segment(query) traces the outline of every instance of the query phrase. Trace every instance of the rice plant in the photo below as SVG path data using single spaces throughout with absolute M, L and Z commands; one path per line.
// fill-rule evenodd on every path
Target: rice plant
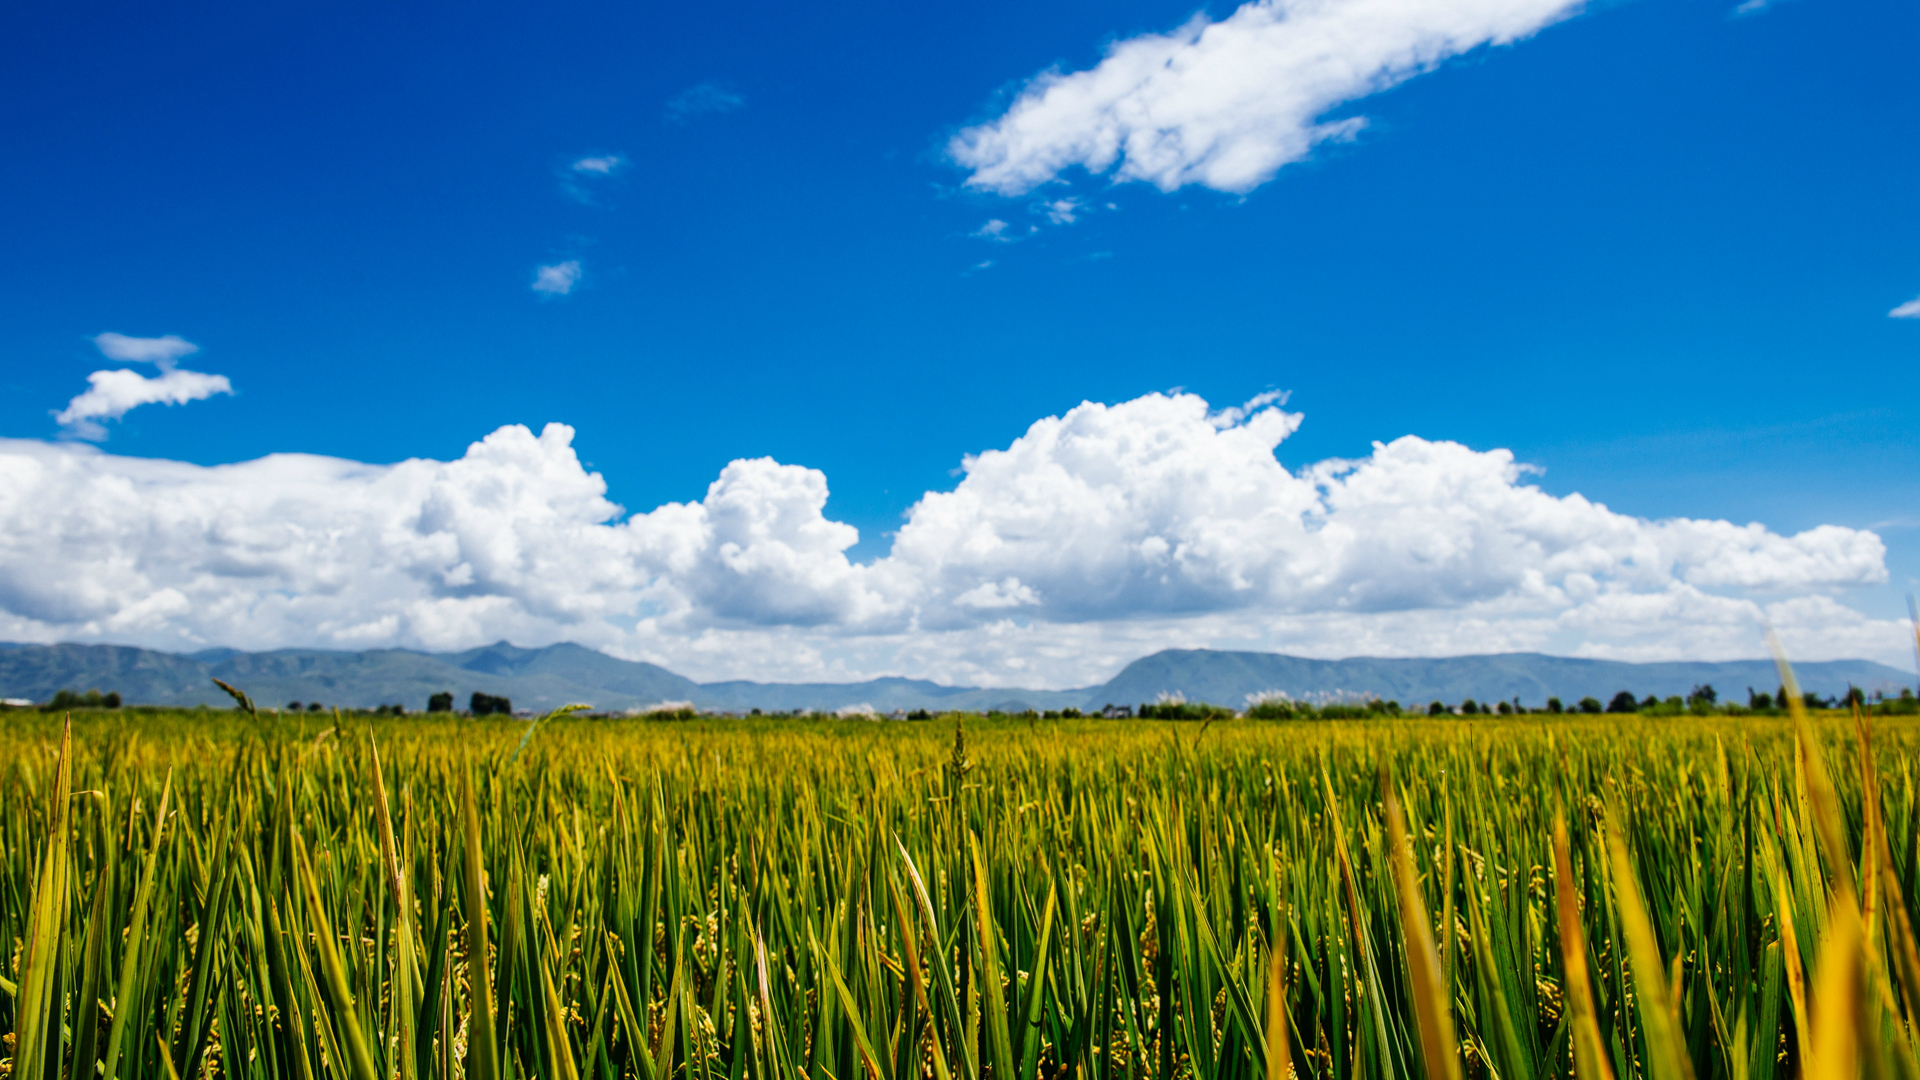
M 1871 716 L 1448 719 L 984 722 L 617 721 L 556 714 L 537 725 L 431 716 L 344 722 L 256 714 L 248 707 L 135 721 L 107 712 L 9 717 L 0 733 L 0 941 L 11 947 L 0 988 L 1 1071 L 19 1080 L 150 1077 L 742 1080 L 1160 1080 L 1284 1076 L 1315 1080 L 1782 1080 L 1794 1076 L 1915 1078 L 1920 964 L 1912 923 L 1920 853 L 1915 722 Z

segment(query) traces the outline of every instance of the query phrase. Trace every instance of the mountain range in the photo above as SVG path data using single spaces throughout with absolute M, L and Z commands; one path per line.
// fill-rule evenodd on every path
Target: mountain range
M 1257 695 L 1279 693 L 1309 701 L 1352 700 L 1372 695 L 1407 703 L 1514 700 L 1536 707 L 1552 695 L 1570 703 L 1588 695 L 1605 701 L 1618 691 L 1665 697 L 1710 683 L 1725 700 L 1743 700 L 1748 688 L 1771 691 L 1779 681 L 1771 660 L 1635 663 L 1518 653 L 1432 658 L 1311 659 L 1281 654 L 1208 650 L 1164 650 L 1132 662 L 1104 685 L 1068 690 L 958 687 L 893 676 L 857 683 L 696 682 L 657 665 L 619 659 L 573 643 L 526 649 L 503 642 L 459 652 L 284 650 L 252 653 L 223 648 L 181 655 L 129 646 L 0 644 L 0 697 L 45 701 L 60 689 L 117 691 L 128 704 L 225 706 L 228 702 L 211 680 L 217 677 L 246 691 L 263 706 L 299 701 L 355 708 L 397 703 L 419 711 L 436 692 L 451 691 L 462 706 L 474 691 L 510 698 L 521 709 L 543 710 L 576 701 L 604 710 L 636 709 L 667 702 L 686 702 L 701 710 L 831 710 L 864 704 L 885 713 L 896 710 L 969 711 L 1081 708 L 1154 701 L 1170 695 L 1240 707 Z M 1916 681 L 1909 672 L 1861 659 L 1797 664 L 1803 688 L 1831 697 L 1851 686 L 1893 694 Z

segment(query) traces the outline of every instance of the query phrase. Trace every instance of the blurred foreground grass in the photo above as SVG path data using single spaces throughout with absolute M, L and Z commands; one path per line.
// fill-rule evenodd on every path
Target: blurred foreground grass
M 76 713 L 67 744 L 57 717 L 21 712 L 0 719 L 0 941 L 9 944 L 0 1014 L 10 1077 L 639 1077 L 645 1080 L 991 1080 L 1295 1076 L 1317 1080 L 1884 1077 L 1914 1080 L 1920 965 L 1911 928 L 1920 840 L 1914 719 L 1818 714 L 1800 732 L 1789 718 L 1544 717 L 1294 723 L 1105 721 L 911 724 L 777 720 L 605 721 L 560 716 L 541 723 L 420 717 L 348 722 L 204 712 L 142 715 Z

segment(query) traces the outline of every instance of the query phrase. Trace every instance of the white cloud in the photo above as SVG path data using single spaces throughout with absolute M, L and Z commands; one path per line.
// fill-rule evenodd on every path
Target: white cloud
M 1889 316 L 1895 318 L 1913 318 L 1920 319 L 1920 297 L 1901 304 L 1889 311 Z
M 573 162 L 570 168 L 576 173 L 600 176 L 610 175 L 625 167 L 627 163 L 623 156 L 616 154 L 583 157 Z
M 70 400 L 66 407 L 53 415 L 68 436 L 97 441 L 108 437 L 103 421 L 117 419 L 133 409 L 146 404 L 183 404 L 233 392 L 228 377 L 175 368 L 178 358 L 198 352 L 199 346 L 171 334 L 157 338 L 138 338 L 107 331 L 92 339 L 101 353 L 111 359 L 155 364 L 161 373 L 154 378 L 129 369 L 98 370 L 88 375 L 89 389 Z
M 1009 225 L 1006 221 L 999 219 L 990 219 L 971 235 L 976 238 L 1005 242 L 1011 239 L 1007 234 Z
M 667 118 L 670 122 L 684 124 L 701 115 L 729 113 L 745 107 L 746 101 L 742 95 L 728 90 L 719 84 L 710 81 L 701 83 L 678 93 L 668 101 L 665 112 Z
M 549 296 L 567 296 L 580 281 L 582 274 L 581 263 L 577 260 L 568 260 L 556 264 L 537 266 L 535 278 L 530 287 L 536 292 Z
M 1867 619 L 1838 601 L 1846 589 L 1886 581 L 1885 548 L 1874 533 L 1827 525 L 1790 536 L 1724 521 L 1638 518 L 1532 486 L 1510 453 L 1403 436 L 1358 459 L 1283 468 L 1274 452 L 1301 421 L 1272 395 L 1220 411 L 1191 394 L 1153 395 L 1114 405 L 1083 404 L 965 462 L 961 481 L 916 503 L 886 556 L 864 566 L 847 559 L 858 532 L 825 516 L 827 478 L 817 470 L 760 459 L 731 462 L 699 499 L 626 516 L 576 457 L 567 426 L 500 428 L 452 462 L 415 460 L 389 466 L 288 454 L 218 468 L 118 456 L 70 443 L 0 440 L 0 640 L 112 640 L 186 649 L 211 645 L 459 648 L 504 638 L 531 645 L 570 639 L 703 678 L 848 679 L 895 673 L 983 684 L 1088 685 L 1140 654 L 1172 645 L 1275 649 L 1322 656 L 1532 650 L 1633 659 L 1756 656 L 1761 625 L 1772 622 L 1799 659 L 1862 655 L 1900 662 L 1910 642 L 1900 625 Z
M 583 155 L 559 168 L 557 172 L 560 190 L 568 197 L 586 206 L 601 206 L 601 188 L 616 182 L 613 178 L 626 170 L 630 163 L 624 156 L 616 153 Z
M 1070 224 L 1076 221 L 1079 214 L 1084 212 L 1084 206 L 1075 198 L 1064 198 L 1043 203 L 1040 208 L 1051 224 L 1059 225 Z
M 170 369 L 178 359 L 199 351 L 199 346 L 174 335 L 167 335 L 157 338 L 138 338 L 107 331 L 92 338 L 100 352 L 108 358 L 119 361 L 153 363 L 165 370 Z
M 1354 138 L 1365 118 L 1324 119 L 1333 108 L 1389 88 L 1475 47 L 1513 43 L 1577 12 L 1582 0 L 1251 0 L 1220 23 L 1198 15 L 1176 31 L 1119 40 L 1097 66 L 1081 72 L 1045 71 L 1033 79 L 1000 118 L 959 132 L 948 144 L 952 158 L 970 171 L 969 185 L 1013 196 L 1029 191 L 1075 166 L 1172 190 L 1191 183 L 1229 192 L 1245 192 L 1269 180 L 1284 165 L 1304 158 L 1318 143 Z

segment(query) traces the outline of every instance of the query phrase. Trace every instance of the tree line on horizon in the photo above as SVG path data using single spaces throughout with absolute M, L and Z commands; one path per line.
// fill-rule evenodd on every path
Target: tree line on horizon
M 1498 716 L 1584 714 L 1663 716 L 1694 715 L 1782 715 L 1790 703 L 1784 685 L 1769 693 L 1748 687 L 1746 704 L 1723 700 L 1712 684 L 1700 684 L 1684 696 L 1640 696 L 1623 689 L 1605 703 L 1589 695 L 1569 704 L 1551 696 L 1539 707 L 1526 705 L 1516 696 L 1508 700 L 1482 701 L 1469 697 L 1452 706 L 1436 698 L 1424 707 L 1369 695 L 1356 700 L 1318 703 L 1282 696 L 1262 698 L 1241 709 L 1173 697 L 1131 706 L 1108 703 L 1101 709 L 985 710 L 986 718 L 1019 720 L 1140 719 L 1207 721 L 1237 717 L 1265 720 L 1323 719 L 1330 720 L 1410 716 Z M 1911 687 L 1892 696 L 1851 686 L 1837 698 L 1803 691 L 1800 703 L 1809 710 L 1870 706 L 1884 715 L 1920 714 L 1920 703 Z M 695 709 L 682 703 L 631 714 L 658 719 L 690 719 L 703 715 L 779 718 L 840 717 L 845 710 L 815 709 L 723 711 Z M 37 709 L 44 712 L 123 708 L 119 692 L 61 690 L 44 703 L 9 702 L 9 707 Z M 513 702 L 506 696 L 472 692 L 466 711 L 456 713 L 453 691 L 430 694 L 425 713 L 513 717 Z M 383 704 L 373 708 L 341 708 L 294 700 L 285 705 L 286 713 L 336 711 L 388 716 L 410 715 L 404 704 Z M 888 719 L 923 721 L 971 711 L 917 709 L 886 714 Z

